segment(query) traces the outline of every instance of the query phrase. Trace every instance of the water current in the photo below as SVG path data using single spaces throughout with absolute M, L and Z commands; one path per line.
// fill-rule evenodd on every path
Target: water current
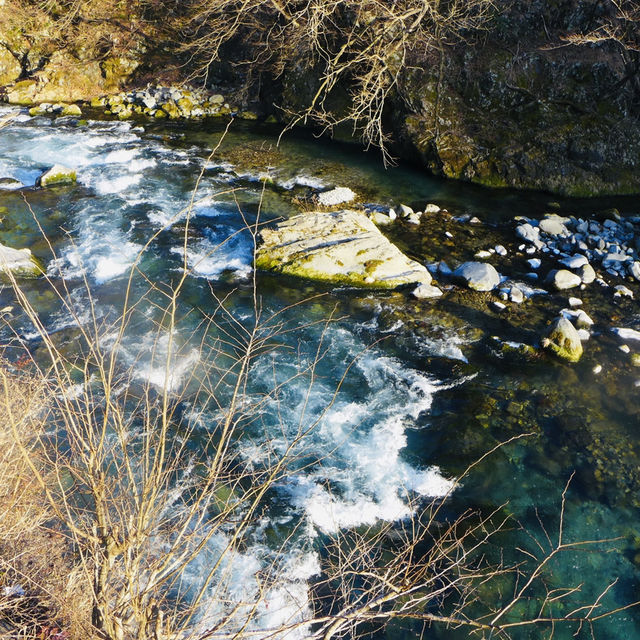
M 636 378 L 608 336 L 595 337 L 579 365 L 567 365 L 544 358 L 525 363 L 507 360 L 491 349 L 491 336 L 530 342 L 553 312 L 551 301 L 530 305 L 506 319 L 488 311 L 471 292 L 454 292 L 436 301 L 411 301 L 405 292 L 378 292 L 339 288 L 259 273 L 256 290 L 265 313 L 278 313 L 295 329 L 281 338 L 286 348 L 253 361 L 250 393 L 258 395 L 286 379 L 293 379 L 259 421 L 237 436 L 237 453 L 247 466 L 258 465 L 293 438 L 303 422 L 319 421 L 306 440 L 304 460 L 277 488 L 278 499 L 257 525 L 250 545 L 230 558 L 230 599 L 249 600 L 256 595 L 259 573 L 286 536 L 287 522 L 304 525 L 281 551 L 288 581 L 270 593 L 257 619 L 267 627 L 308 608 L 309 589 L 321 569 L 323 541 L 339 532 L 382 521 L 397 521 L 410 515 L 407 494 L 428 499 L 446 494 L 466 467 L 500 442 L 524 433 L 532 434 L 500 449 L 479 463 L 449 497 L 442 517 L 453 517 L 469 508 L 511 514 L 520 525 L 502 533 L 490 553 L 515 554 L 516 548 L 557 534 L 562 490 L 573 472 L 563 523 L 567 540 L 618 538 L 610 553 L 572 553 L 554 565 L 549 587 L 582 583 L 582 597 L 592 601 L 609 582 L 617 581 L 602 602 L 609 609 L 640 599 L 639 425 Z M 149 280 L 168 283 L 182 276 L 186 208 L 201 172 L 185 248 L 189 273 L 179 302 L 184 319 L 176 342 L 180 346 L 169 378 L 155 359 L 164 346 L 158 343 L 153 308 L 128 329 L 119 359 L 134 367 L 139 379 L 181 390 L 198 364 L 202 319 L 225 296 L 236 318 L 253 318 L 252 239 L 244 224 L 294 215 L 312 190 L 348 185 L 366 202 L 384 205 L 437 203 L 454 214 L 428 232 L 402 227 L 388 232 L 411 256 L 426 262 L 445 259 L 453 266 L 485 245 L 514 243 L 512 219 L 518 215 L 541 216 L 553 198 L 545 194 L 487 190 L 431 178 L 410 166 L 383 169 L 378 156 L 301 134 L 287 136 L 277 145 L 279 131 L 257 124 L 233 124 L 218 151 L 206 161 L 220 138 L 223 124 L 183 124 L 32 118 L 23 113 L 0 133 L 0 176 L 21 182 L 0 191 L 0 244 L 31 248 L 53 282 L 65 282 L 79 318 L 62 309 L 41 278 L 22 283 L 47 328 L 69 351 L 74 349 L 74 325 L 89 318 L 89 291 L 99 317 L 109 318 L 122 304 L 129 271 L 140 254 L 140 268 Z M 640 617 L 631 609 L 595 625 L 597 638 L 640 638 Z M 76 168 L 79 182 L 72 188 L 34 189 L 36 178 L 56 162 Z M 464 630 L 396 624 L 387 631 L 387 637 L 463 638 Z M 585 216 L 614 203 L 623 212 L 633 213 L 633 200 L 615 202 L 563 201 L 553 206 Z M 16 311 L 11 324 L 19 340 L 36 354 L 41 343 L 25 318 Z M 310 391 L 307 376 L 296 382 L 296 372 L 313 360 L 321 340 L 323 355 Z M 190 571 L 205 573 L 222 540 L 215 540 Z M 594 292 L 592 302 L 604 317 L 622 313 Z M 0 309 L 15 304 L 12 288 L 0 288 Z M 544 638 L 549 629 L 529 628 L 516 637 Z M 476 215 L 483 224 L 472 232 L 458 220 Z M 625 321 L 636 327 L 640 315 L 629 305 Z M 132 283 L 134 299 L 148 284 L 137 276 Z M 3 344 L 17 338 L 5 328 L 0 329 Z M 558 628 L 554 637 L 569 638 L 575 630 Z M 596 361 L 605 365 L 603 377 L 591 373 Z M 454 230 L 454 242 L 444 235 L 445 228 Z M 578 637 L 591 637 L 585 628 Z

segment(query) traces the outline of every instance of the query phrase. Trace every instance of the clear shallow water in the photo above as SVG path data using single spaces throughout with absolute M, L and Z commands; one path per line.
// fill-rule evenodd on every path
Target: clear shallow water
M 638 416 L 633 373 L 617 362 L 616 347 L 603 336 L 575 368 L 548 361 L 523 364 L 496 358 L 486 344 L 491 334 L 519 340 L 535 332 L 552 310 L 523 311 L 508 321 L 479 310 L 459 294 L 428 303 L 410 302 L 405 294 L 340 290 L 263 274 L 257 280 L 263 313 L 277 313 L 292 331 L 282 338 L 282 348 L 253 362 L 249 394 L 259 399 L 284 380 L 293 379 L 276 399 L 262 405 L 260 419 L 247 426 L 237 441 L 237 454 L 247 467 L 259 468 L 271 452 L 279 452 L 309 424 L 317 422 L 288 477 L 276 489 L 271 510 L 256 524 L 251 546 L 228 559 L 223 576 L 213 587 L 234 602 L 256 598 L 259 574 L 271 563 L 282 540 L 296 532 L 278 558 L 290 580 L 271 592 L 255 623 L 267 626 L 292 619 L 308 606 L 308 588 L 321 568 L 321 549 L 327 537 L 347 528 L 408 516 L 407 493 L 428 498 L 445 494 L 465 467 L 499 442 L 525 432 L 533 435 L 492 455 L 469 475 L 446 506 L 451 517 L 470 506 L 489 511 L 501 505 L 542 540 L 541 520 L 551 533 L 557 525 L 561 492 L 570 474 L 576 472 L 567 501 L 566 536 L 570 539 L 622 538 L 615 544 L 620 553 L 574 555 L 554 567 L 553 585 L 584 581 L 583 594 L 593 599 L 610 580 L 620 579 L 606 599 L 612 607 L 639 599 Z M 42 281 L 26 283 L 28 295 L 62 345 L 73 352 L 76 322 L 89 322 L 87 282 L 100 319 L 110 320 L 122 306 L 128 273 L 135 261 L 154 283 L 175 283 L 183 274 L 185 215 L 198 174 L 202 173 L 187 234 L 186 261 L 190 271 L 179 302 L 180 330 L 172 341 L 176 364 L 167 380 L 161 362 L 170 345 L 169 335 L 156 342 L 160 292 L 148 295 L 119 352 L 123 364 L 135 365 L 138 379 L 188 393 L 190 378 L 199 365 L 203 320 L 226 295 L 237 319 L 250 322 L 254 315 L 251 269 L 253 244 L 244 222 L 265 221 L 299 212 L 294 199 L 305 199 L 309 187 L 349 186 L 370 201 L 383 204 L 436 202 L 458 215 L 477 215 L 499 239 L 504 221 L 518 214 L 534 216 L 546 211 L 548 195 L 495 192 L 431 179 L 408 167 L 383 170 L 377 157 L 303 136 L 287 138 L 276 148 L 276 132 L 259 127 L 234 126 L 211 162 L 205 160 L 220 138 L 220 128 L 91 121 L 82 127 L 71 119 L 22 118 L 0 133 L 0 177 L 14 177 L 26 185 L 22 191 L 0 191 L 0 207 L 4 207 L 0 242 L 15 247 L 30 246 L 54 281 L 68 287 L 76 317 L 61 307 Z M 468 235 L 463 245 L 401 231 L 396 239 L 412 254 L 423 259 L 463 259 L 488 240 Z M 58 161 L 78 170 L 77 187 L 32 191 L 38 174 Z M 600 638 L 640 638 L 638 614 L 627 612 L 601 624 Z M 195 583 L 227 542 L 223 537 L 215 538 L 190 569 Z M 18 313 L 12 321 L 21 339 L 37 352 L 39 340 Z M 320 339 L 325 352 L 310 392 L 307 377 L 295 378 L 312 364 Z M 508 552 L 528 539 L 522 531 L 510 531 L 497 540 Z M 606 362 L 612 373 L 603 379 L 590 374 L 595 359 Z M 430 629 L 430 638 L 466 638 L 466 632 Z M 560 207 L 600 209 L 612 203 L 561 202 Z M 133 277 L 132 297 L 146 295 L 145 279 Z M 388 637 L 416 636 L 416 627 L 390 629 Z M 11 290 L 0 290 L 0 308 L 14 303 Z M 606 315 L 611 312 L 596 292 L 590 294 Z M 221 614 L 214 608 L 204 615 L 203 626 Z M 203 430 L 216 417 L 205 412 L 200 418 Z M 524 631 L 520 637 L 543 638 L 541 630 Z M 348 374 L 328 410 L 337 384 L 347 369 Z M 320 293 L 324 295 L 298 307 L 296 303 Z M 635 203 L 623 199 L 615 204 L 630 209 Z M 54 257 L 38 226 L 43 228 L 55 253 Z M 270 176 L 264 191 L 261 176 Z

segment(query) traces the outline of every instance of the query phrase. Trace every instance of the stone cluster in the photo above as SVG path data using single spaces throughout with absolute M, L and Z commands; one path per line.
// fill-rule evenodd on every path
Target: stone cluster
M 63 102 L 49 103 L 44 102 L 29 109 L 29 114 L 32 116 L 44 115 L 67 116 L 71 116 L 80 117 L 82 114 L 81 108 L 76 104 L 71 104 Z
M 203 89 L 188 87 L 149 86 L 144 89 L 130 91 L 96 98 L 91 101 L 91 106 L 95 108 L 104 108 L 107 115 L 114 115 L 123 120 L 128 119 L 136 115 L 143 115 L 159 119 L 193 119 L 228 115 L 232 114 L 243 119 L 257 119 L 256 113 L 246 111 L 240 111 L 229 103 L 221 93 L 211 93 Z
M 549 214 L 539 221 L 520 217 L 515 233 L 526 242 L 522 249 L 529 254 L 541 253 L 555 260 L 558 268 L 551 271 L 547 278 L 558 289 L 566 289 L 598 281 L 602 286 L 607 284 L 604 279 L 597 277 L 596 268 L 601 270 L 602 274 L 615 278 L 631 277 L 640 281 L 640 217 L 622 219 L 617 212 L 613 211 L 602 223 L 595 220 L 587 220 L 573 216 L 567 217 Z

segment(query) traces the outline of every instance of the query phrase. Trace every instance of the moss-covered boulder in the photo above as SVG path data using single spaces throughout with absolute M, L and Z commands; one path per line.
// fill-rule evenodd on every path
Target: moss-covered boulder
M 36 184 L 42 187 L 46 187 L 69 184 L 72 184 L 76 182 L 77 177 L 75 169 L 71 169 L 58 164 L 57 164 L 45 172 L 37 179 Z
M 583 353 L 583 347 L 578 332 L 570 321 L 563 317 L 559 317 L 549 327 L 546 338 L 542 342 L 542 346 L 552 352 L 560 358 L 572 362 L 577 362 L 581 357 Z
M 22 249 L 15 249 L 0 244 L 0 272 L 5 274 L 10 273 L 15 276 L 30 277 L 36 277 L 42 274 L 43 270 L 33 257 L 30 250 L 26 248 Z
M 430 284 L 431 276 L 424 266 L 407 257 L 379 231 L 373 222 L 360 212 L 348 210 L 333 212 L 315 212 L 298 215 L 261 232 L 261 241 L 256 258 L 257 269 L 274 271 L 304 278 L 354 286 L 389 289 L 408 284 Z

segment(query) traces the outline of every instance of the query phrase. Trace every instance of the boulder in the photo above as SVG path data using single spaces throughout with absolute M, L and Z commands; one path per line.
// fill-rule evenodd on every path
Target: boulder
M 262 231 L 260 235 L 261 242 L 256 255 L 256 268 L 278 272 L 294 276 L 346 285 L 388 289 L 407 284 L 431 284 L 431 276 L 424 266 L 407 257 L 378 230 L 374 223 L 361 213 L 349 209 L 335 212 L 314 212 L 298 215 Z
M 490 264 L 478 262 L 466 262 L 461 265 L 455 270 L 453 275 L 457 278 L 463 280 L 469 288 L 479 291 L 490 291 L 496 287 L 500 282 L 500 276 L 496 269 Z
M 387 226 L 393 223 L 393 219 L 388 215 L 384 213 L 376 211 L 374 211 L 370 214 L 370 218 L 376 226 Z
M 526 223 L 519 225 L 516 229 L 516 234 L 521 238 L 533 244 L 539 248 L 542 244 L 539 235 L 540 231 L 537 227 L 533 227 L 530 223 Z
M 539 223 L 539 230 L 553 237 L 566 235 L 568 231 L 561 218 L 554 216 L 553 216 L 542 219 Z
M 560 260 L 560 263 L 569 269 L 578 269 L 584 265 L 588 264 L 588 259 L 584 255 L 580 254 L 574 254 L 573 256 L 567 257 Z
M 615 327 L 610 329 L 616 335 L 624 340 L 629 340 L 640 341 L 640 331 L 634 329 L 628 328 L 623 328 Z
M 75 183 L 77 178 L 75 169 L 71 169 L 57 164 L 45 172 L 37 179 L 36 184 L 42 187 L 56 186 L 58 185 Z
M 587 284 L 594 282 L 596 278 L 596 274 L 594 268 L 589 264 L 585 264 L 579 269 L 578 273 L 581 279 L 582 283 Z
M 555 270 L 549 274 L 548 279 L 557 290 L 564 290 L 576 287 L 583 283 L 580 276 L 565 269 Z
M 26 248 L 22 249 L 14 249 L 0 244 L 0 272 L 9 272 L 17 276 L 29 276 L 34 277 L 42 274 L 42 270 L 33 258 L 30 250 Z
M 542 347 L 551 351 L 560 358 L 573 362 L 577 362 L 583 354 L 583 348 L 578 332 L 571 322 L 564 317 L 558 317 L 550 326 L 545 337 L 542 342 Z

